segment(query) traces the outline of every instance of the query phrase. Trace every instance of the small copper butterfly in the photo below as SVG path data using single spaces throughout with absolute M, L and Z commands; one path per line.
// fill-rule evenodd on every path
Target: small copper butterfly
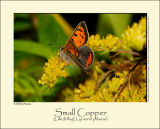
M 91 64 L 93 63 L 94 55 L 91 49 L 87 46 L 82 46 L 88 42 L 88 38 L 89 36 L 88 32 L 87 27 L 84 21 L 81 21 L 77 26 L 74 31 L 73 33 L 67 42 L 65 46 L 60 48 L 60 55 L 64 61 L 65 60 L 66 62 L 70 62 L 78 67 L 82 70 L 85 71 L 89 71 L 90 69 Z

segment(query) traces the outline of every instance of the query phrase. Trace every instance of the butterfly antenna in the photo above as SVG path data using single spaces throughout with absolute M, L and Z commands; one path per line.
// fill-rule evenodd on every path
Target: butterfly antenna
M 48 45 L 57 47 L 57 48 L 61 47 L 53 44 L 48 44 Z

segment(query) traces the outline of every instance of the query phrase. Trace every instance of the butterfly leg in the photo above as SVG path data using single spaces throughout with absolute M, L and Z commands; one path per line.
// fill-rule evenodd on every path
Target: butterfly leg
M 59 54 L 58 57 L 59 59 L 57 64 L 59 64 L 62 60 L 62 58 Z

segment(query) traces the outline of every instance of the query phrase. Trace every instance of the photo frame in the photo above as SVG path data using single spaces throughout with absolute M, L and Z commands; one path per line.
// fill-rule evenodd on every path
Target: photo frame
M 1 26 L 1 68 L 1 118 L 2 128 L 96 128 L 136 128 L 141 127 L 145 128 L 147 127 L 158 128 L 159 124 L 159 118 L 158 114 L 159 110 L 159 80 L 159 73 L 156 71 L 159 69 L 159 65 L 157 53 L 159 52 L 159 48 L 157 47 L 159 42 L 159 19 L 157 19 L 158 15 L 158 1 L 144 1 L 134 1 L 75 1 L 9 1 L 2 1 Z M 147 102 L 142 103 L 134 102 L 130 103 L 122 102 L 118 103 L 106 102 L 92 102 L 88 103 L 86 102 L 82 103 L 78 102 L 66 102 L 68 103 L 60 102 L 14 102 L 14 81 L 13 77 L 14 73 L 14 63 L 13 53 L 14 47 L 14 38 L 13 33 L 14 13 L 62 13 L 60 12 L 73 13 L 132 13 L 147 13 L 147 54 L 148 58 L 147 63 Z M 85 119 L 85 116 L 92 116 L 92 118 L 96 118 L 99 120 L 93 119 Z M 55 116 L 66 116 L 61 119 L 55 119 Z M 79 4 L 79 7 L 75 6 Z

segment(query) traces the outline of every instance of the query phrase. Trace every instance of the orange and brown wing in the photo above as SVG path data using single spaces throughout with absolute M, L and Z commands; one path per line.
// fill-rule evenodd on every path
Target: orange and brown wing
M 87 44 L 88 39 L 89 35 L 88 37 L 88 32 L 87 27 L 84 21 L 83 21 L 79 23 L 75 29 L 73 33 L 69 39 L 65 47 L 64 48 L 65 50 L 73 54 L 73 55 L 77 55 L 75 56 L 79 55 L 78 52 L 77 48 L 85 44 L 86 42 Z
M 72 41 L 68 43 L 67 44 L 64 48 L 65 51 L 68 52 L 77 57 L 79 56 L 79 52 Z
M 69 38 L 69 42 L 71 39 L 74 43 L 76 47 L 79 47 L 87 43 L 88 39 L 88 32 L 87 27 L 84 21 L 83 21 L 81 22 L 77 25 L 77 26 L 70 39 Z
M 83 66 L 85 69 L 90 69 L 90 67 L 92 64 L 94 59 L 94 55 L 91 49 L 87 46 L 80 46 L 78 49 L 78 50 L 80 54 L 80 56 L 78 58 L 80 62 Z

